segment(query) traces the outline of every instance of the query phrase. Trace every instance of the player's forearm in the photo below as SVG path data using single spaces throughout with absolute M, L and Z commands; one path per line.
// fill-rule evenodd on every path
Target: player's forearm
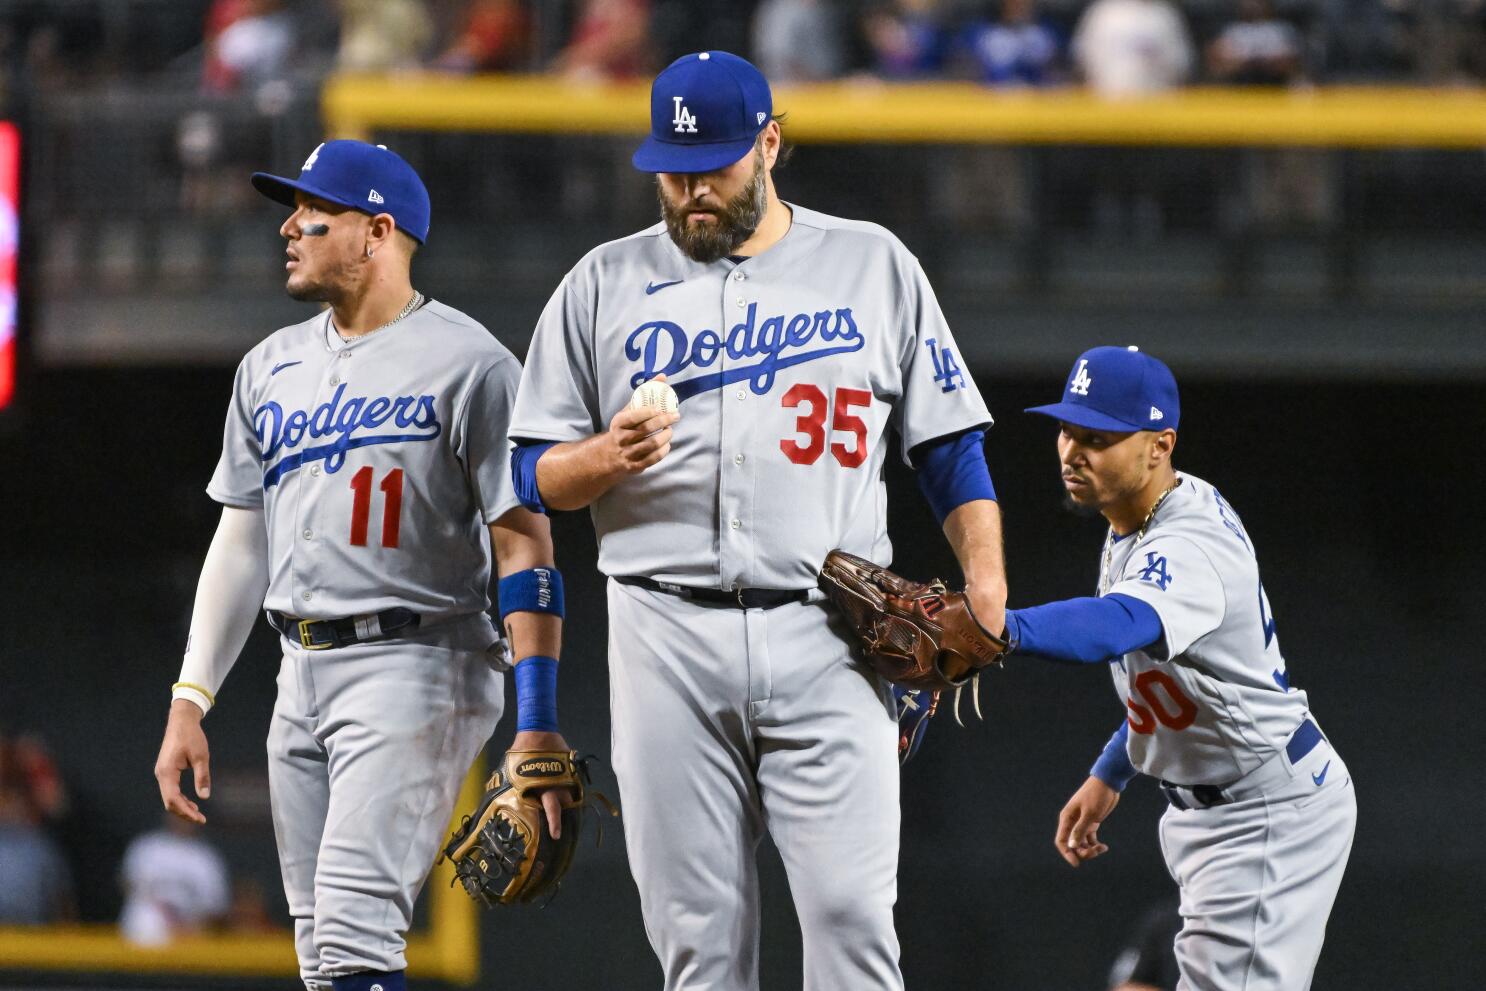
M 581 441 L 559 443 L 548 449 L 536 463 L 537 484 L 543 502 L 549 509 L 572 510 L 584 508 L 604 494 L 629 473 L 620 458 L 615 457 L 607 434 L 598 434 Z
M 187 645 L 178 681 L 172 693 L 175 698 L 190 700 L 206 712 L 214 703 L 216 694 L 239 655 L 264 600 L 269 582 L 267 537 L 262 511 L 225 507 L 200 575 Z
M 496 560 L 496 572 L 502 579 L 533 569 L 553 569 L 555 560 L 549 521 L 545 516 L 522 509 L 512 509 L 489 527 Z M 502 625 L 511 644 L 514 658 L 518 660 L 533 656 L 560 657 L 562 618 L 552 613 L 523 610 L 509 611 L 509 603 L 502 603 L 503 616 Z
M 966 581 L 966 589 L 977 618 L 988 631 L 999 634 L 1002 630 L 1007 590 L 1000 511 L 998 502 L 987 499 L 975 499 L 958 506 L 947 515 L 943 524 L 944 533 L 954 552 Z
M 1102 663 L 1116 660 L 1133 651 L 1142 650 L 1161 640 L 1163 632 L 1160 617 L 1151 606 L 1141 600 L 1118 593 L 1101 597 L 1080 597 L 1027 608 L 1006 610 L 1008 636 L 1017 643 L 1019 651 L 1056 660 L 1086 663 Z

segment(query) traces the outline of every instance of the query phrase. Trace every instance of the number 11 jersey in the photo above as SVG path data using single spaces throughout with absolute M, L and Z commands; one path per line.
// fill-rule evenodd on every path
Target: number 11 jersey
M 425 625 L 486 611 L 491 561 L 486 525 L 519 504 L 511 481 L 506 431 L 520 373 L 518 361 L 482 325 L 452 308 L 431 300 L 404 319 L 343 343 L 326 313 L 276 332 L 248 353 L 237 370 L 220 460 L 207 491 L 217 501 L 231 507 L 263 508 L 269 537 L 270 581 L 265 607 L 308 619 L 340 618 L 402 606 L 421 614 Z

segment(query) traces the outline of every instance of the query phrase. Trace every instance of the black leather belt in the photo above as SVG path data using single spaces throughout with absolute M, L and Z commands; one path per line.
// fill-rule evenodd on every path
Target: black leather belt
M 421 616 L 404 607 L 394 607 L 380 612 L 329 620 L 307 620 L 267 609 L 268 622 L 283 636 L 307 650 L 323 650 L 388 639 L 396 634 L 410 631 L 420 626 Z
M 808 589 L 771 589 L 747 588 L 729 591 L 673 584 L 642 576 L 615 576 L 614 580 L 622 584 L 639 587 L 704 604 L 746 609 L 768 609 L 791 603 L 808 601 L 812 591 Z

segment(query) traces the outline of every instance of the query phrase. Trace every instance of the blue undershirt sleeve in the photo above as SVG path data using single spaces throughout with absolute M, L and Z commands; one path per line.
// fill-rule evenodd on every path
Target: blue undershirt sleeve
M 548 449 L 555 446 L 555 442 L 535 442 L 517 441 L 510 458 L 513 486 L 518 499 L 525 508 L 533 512 L 547 513 L 538 488 L 536 473 L 537 462 Z
M 1127 653 L 1148 647 L 1162 638 L 1162 626 L 1159 616 L 1149 604 L 1133 597 L 1117 593 L 1098 598 L 1082 597 L 1021 609 L 1007 609 L 1007 630 L 1019 652 L 1037 654 L 1051 659 L 1084 663 L 1105 662 L 1120 658 Z
M 997 499 L 984 454 L 984 432 L 980 427 L 928 441 L 910 451 L 910 459 L 917 471 L 918 484 L 941 526 L 948 515 L 961 504 L 978 499 Z
M 1134 767 L 1127 752 L 1128 721 L 1122 721 L 1119 727 L 1111 737 L 1100 756 L 1090 770 L 1090 774 L 1118 792 L 1122 792 L 1126 786 L 1139 773 Z

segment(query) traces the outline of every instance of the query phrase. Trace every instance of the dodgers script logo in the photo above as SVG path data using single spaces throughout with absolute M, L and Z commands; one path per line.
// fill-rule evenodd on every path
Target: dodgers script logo
M 776 315 L 757 322 L 757 303 L 748 305 L 746 318 L 728 331 L 726 337 L 711 329 L 702 329 L 693 336 L 678 324 L 668 321 L 651 321 L 638 326 L 625 341 L 625 357 L 643 364 L 630 380 L 631 388 L 662 373 L 670 377 L 688 368 L 710 368 L 724 351 L 731 360 L 759 359 L 746 364 L 670 382 L 679 400 L 747 379 L 754 394 L 763 395 L 772 389 L 778 370 L 805 362 L 860 350 L 866 344 L 849 307 L 790 316 Z
M 266 491 L 288 473 L 308 462 L 324 460 L 327 473 L 335 473 L 344 465 L 347 453 L 352 449 L 379 444 L 431 441 L 440 436 L 441 427 L 432 395 L 389 397 L 354 397 L 343 402 L 346 385 L 338 387 L 330 400 L 310 413 L 296 409 L 286 415 L 279 402 L 267 401 L 254 411 L 255 432 L 263 452 L 261 458 L 265 465 L 283 454 L 279 461 L 265 470 L 263 487 Z M 399 429 L 385 433 L 356 435 L 357 430 L 378 428 L 385 426 Z M 295 451 L 306 438 L 317 440 L 328 437 L 328 442 Z

